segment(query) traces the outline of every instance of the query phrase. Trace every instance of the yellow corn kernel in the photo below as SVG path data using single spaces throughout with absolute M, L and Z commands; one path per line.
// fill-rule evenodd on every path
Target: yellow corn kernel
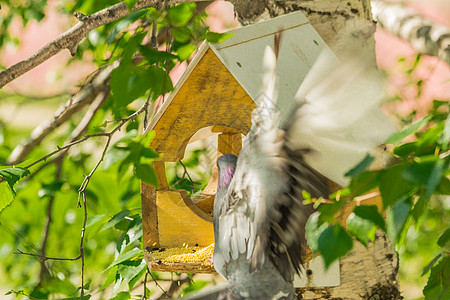
M 210 260 L 212 256 L 214 249 L 214 244 L 206 247 L 200 247 L 196 246 L 192 247 L 183 244 L 183 247 L 174 248 L 170 248 L 163 250 L 155 250 L 151 252 L 153 260 L 159 260 L 164 263 L 173 263 L 177 262 L 188 263 L 201 263 L 205 265 L 210 265 L 212 264 Z

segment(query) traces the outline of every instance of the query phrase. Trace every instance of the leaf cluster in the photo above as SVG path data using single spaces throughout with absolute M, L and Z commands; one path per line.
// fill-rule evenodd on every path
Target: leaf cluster
M 313 250 L 321 253 L 326 266 L 349 252 L 353 248 L 353 237 L 367 247 L 369 242 L 375 240 L 377 228 L 386 232 L 399 250 L 403 246 L 407 232 L 413 223 L 418 230 L 426 216 L 431 198 L 441 201 L 450 195 L 450 106 L 448 102 L 435 100 L 430 114 L 388 138 L 386 142 L 393 149 L 391 153 L 394 163 L 380 170 L 367 170 L 374 159 L 369 155 L 347 173 L 351 180 L 349 186 L 331 195 L 332 202 L 317 202 L 318 212 L 309 220 L 307 227 L 308 239 Z M 449 286 L 450 278 L 447 273 L 449 254 L 450 224 L 443 222 L 447 227 L 440 236 L 436 234 L 436 241 L 441 250 L 425 269 L 424 274 L 431 271 L 428 283 L 424 290 L 425 299 L 439 299 L 435 296 L 450 293 Z M 337 221 L 337 214 L 354 202 L 355 198 L 378 190 L 382 200 L 382 207 L 361 204 L 355 207 L 346 220 L 345 226 Z

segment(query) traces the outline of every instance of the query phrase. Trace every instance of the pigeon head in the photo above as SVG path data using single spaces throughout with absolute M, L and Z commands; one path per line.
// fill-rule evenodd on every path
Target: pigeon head
M 219 175 L 218 183 L 218 187 L 219 189 L 224 188 L 226 188 L 230 183 L 233 177 L 235 170 L 237 162 L 238 157 L 232 154 L 226 154 L 218 158 L 217 163 Z

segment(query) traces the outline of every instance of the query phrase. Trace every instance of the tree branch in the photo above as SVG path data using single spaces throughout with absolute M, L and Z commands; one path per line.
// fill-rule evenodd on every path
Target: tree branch
M 75 16 L 79 19 L 78 23 L 68 30 L 48 43 L 43 47 L 20 62 L 1 72 L 0 73 L 0 88 L 32 69 L 44 62 L 64 49 L 68 49 L 73 57 L 74 56 L 78 45 L 83 38 L 91 31 L 98 27 L 112 22 L 122 18 L 133 12 L 156 5 L 161 1 L 153 0 L 142 0 L 137 2 L 130 12 L 124 2 L 119 3 L 102 10 L 91 15 L 83 15 L 75 12 Z M 167 4 L 174 4 L 188 1 L 182 0 L 170 0 Z M 202 0 L 191 0 L 188 2 L 198 2 Z
M 97 96 L 108 84 L 111 72 L 118 67 L 119 62 L 115 62 L 99 72 L 91 82 L 83 87 L 73 98 L 69 100 L 56 111 L 55 116 L 43 122 L 37 127 L 33 131 L 29 140 L 15 147 L 8 159 L 8 164 L 12 165 L 20 163 L 34 148 L 41 143 L 44 138 L 70 118 L 82 108 L 95 100 Z
M 373 17 L 380 25 L 386 31 L 406 41 L 417 51 L 427 55 L 436 56 L 446 63 L 450 65 L 450 28 L 446 26 L 436 23 L 424 17 L 417 14 L 417 12 L 402 5 L 390 3 L 383 1 L 375 0 L 371 1 Z

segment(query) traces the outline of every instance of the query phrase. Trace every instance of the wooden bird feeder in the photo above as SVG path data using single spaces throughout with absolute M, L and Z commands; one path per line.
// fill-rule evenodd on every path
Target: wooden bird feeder
M 142 182 L 143 245 L 145 249 L 183 247 L 184 245 L 205 247 L 214 243 L 212 215 L 214 197 L 217 184 L 217 170 L 214 171 L 210 182 L 200 195 L 190 199 L 185 190 L 175 190 L 169 189 L 165 173 L 165 162 L 174 162 L 182 159 L 189 141 L 198 131 L 207 129 L 212 133 L 218 133 L 218 153 L 232 153 L 237 155 L 241 148 L 241 135 L 249 132 L 251 124 L 251 113 L 256 106 L 261 88 L 262 58 L 266 45 L 273 45 L 274 34 L 283 30 L 283 40 L 277 65 L 278 87 L 279 99 L 287 99 L 286 103 L 281 103 L 284 112 L 288 112 L 292 100 L 299 86 L 323 48 L 327 47 L 325 43 L 302 13 L 298 12 L 232 31 L 233 36 L 221 44 L 203 43 L 172 92 L 150 124 L 150 129 L 157 133 L 150 146 L 163 156 L 153 163 L 159 184 L 157 189 Z M 212 264 L 178 262 L 166 263 L 154 259 L 152 254 L 146 252 L 145 258 L 151 270 L 197 273 L 215 272 Z M 339 284 L 339 264 L 331 269 L 335 286 Z

